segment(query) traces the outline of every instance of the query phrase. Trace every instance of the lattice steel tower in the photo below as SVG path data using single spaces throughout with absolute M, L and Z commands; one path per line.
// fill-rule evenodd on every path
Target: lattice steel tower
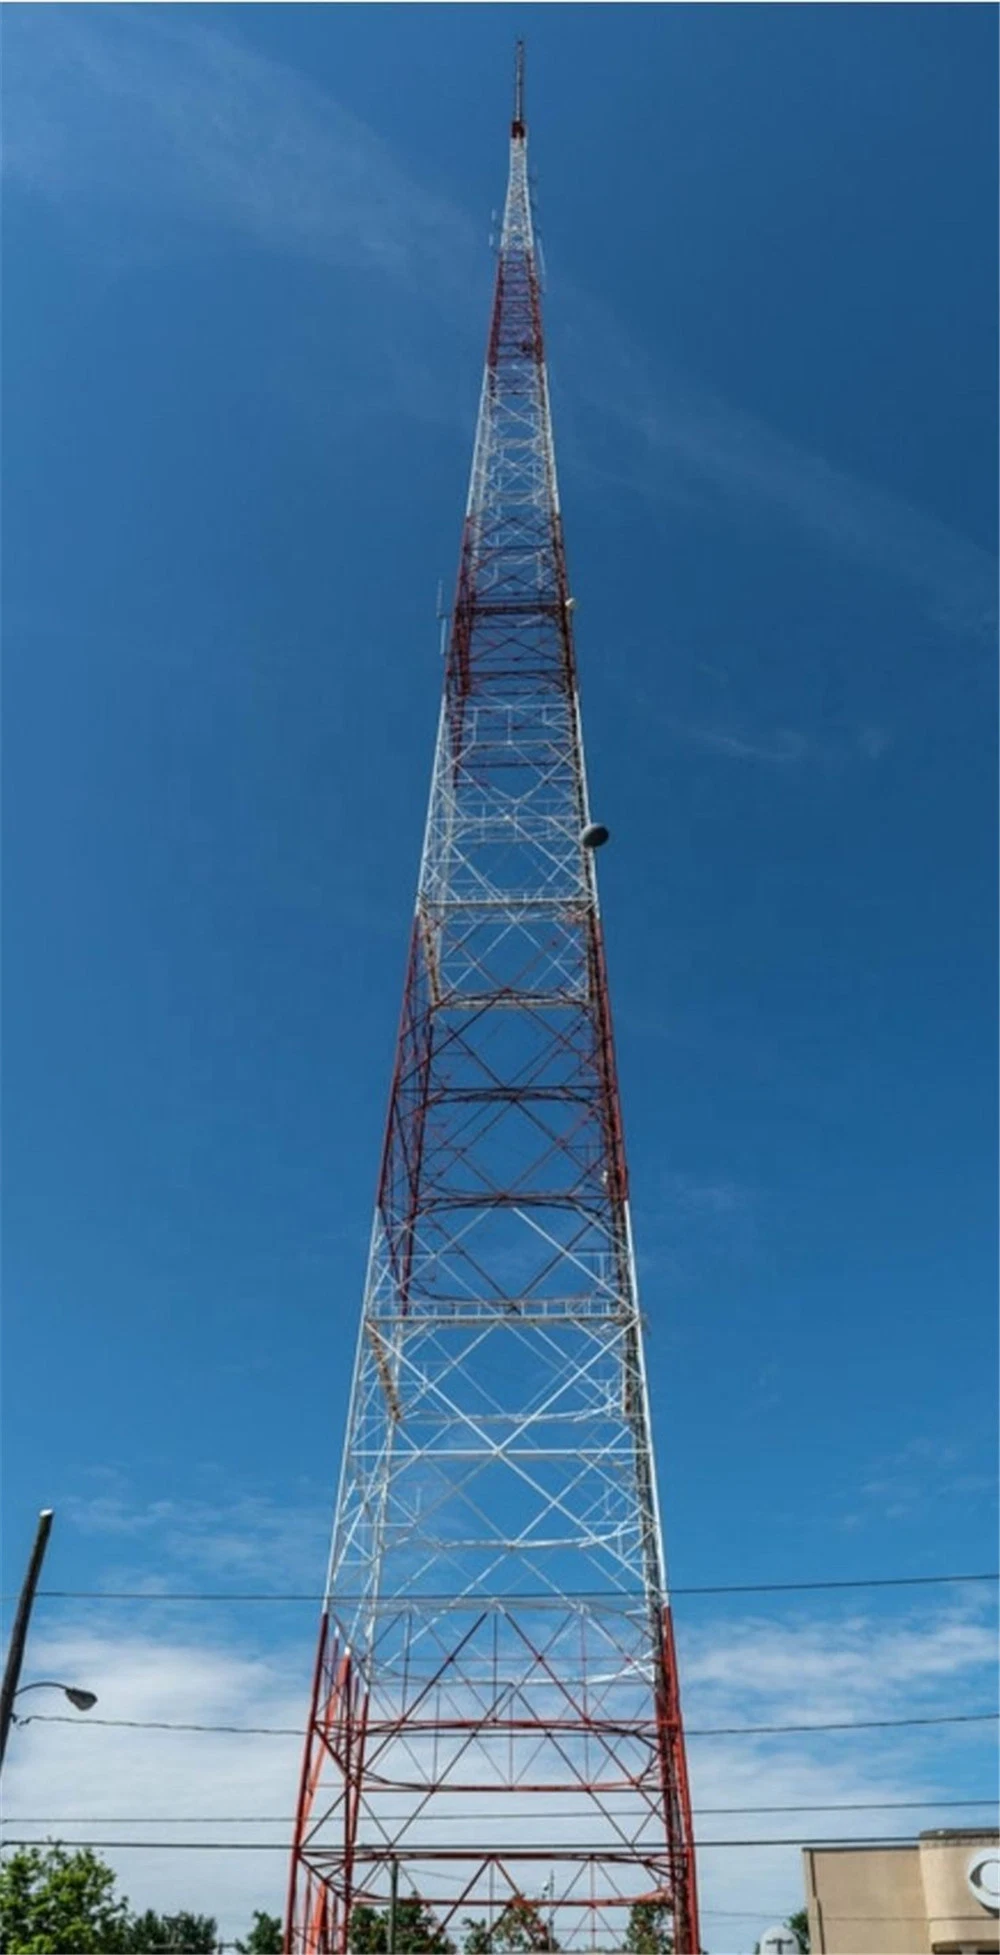
M 398 1909 L 417 1893 L 458 1948 L 481 1921 L 478 1945 L 519 1919 L 522 1946 L 619 1950 L 636 1898 L 665 1905 L 679 1955 L 699 1950 L 691 1817 L 651 1442 L 622 1133 L 593 851 L 604 835 L 588 812 L 568 582 L 554 460 L 528 175 L 519 50 L 508 186 L 429 807 L 305 1751 L 290 1885 L 288 1948 L 342 1955 L 356 1906 Z

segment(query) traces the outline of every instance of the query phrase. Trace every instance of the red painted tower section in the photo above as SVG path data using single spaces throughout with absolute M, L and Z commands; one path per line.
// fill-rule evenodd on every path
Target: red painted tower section
M 514 1945 L 571 1950 L 620 1950 L 635 1901 L 658 1901 L 678 1955 L 699 1951 L 692 1821 L 651 1439 L 623 1139 L 594 854 L 605 835 L 588 811 L 568 577 L 552 440 L 519 54 L 509 177 L 471 478 L 445 668 L 444 693 L 306 1742 L 291 1871 L 286 1947 L 296 1955 L 343 1955 L 380 1910 L 390 1951 L 404 1950 L 417 1899 L 455 1948 Z

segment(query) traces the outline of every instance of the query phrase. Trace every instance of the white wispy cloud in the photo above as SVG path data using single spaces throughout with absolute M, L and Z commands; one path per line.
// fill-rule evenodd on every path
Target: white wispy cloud
M 904 1700 L 911 1709 L 938 1690 L 941 1682 L 981 1672 L 987 1697 L 996 1657 L 994 1629 L 976 1612 L 964 1609 L 888 1623 L 860 1612 L 832 1626 L 824 1621 L 785 1623 L 750 1618 L 734 1625 L 723 1638 L 713 1626 L 692 1641 L 684 1668 L 689 1718 L 714 1722 L 732 1716 L 736 1722 L 759 1723 L 760 1705 L 788 1720 L 823 1721 L 891 1715 Z
M 868 759 L 875 761 L 892 745 L 892 735 L 883 727 L 867 724 L 859 729 L 856 737 L 858 752 Z
M 639 1255 L 639 1271 L 642 1284 L 655 1273 L 658 1281 L 667 1276 L 674 1286 L 705 1275 L 706 1269 L 741 1267 L 753 1260 L 759 1246 L 760 1212 L 765 1199 L 763 1192 L 721 1177 L 712 1179 L 677 1170 L 666 1170 L 657 1177 L 655 1199 L 650 1206 L 651 1222 L 644 1232 Z
M 862 1524 L 864 1512 L 884 1522 L 925 1515 L 947 1502 L 977 1500 L 995 1505 L 997 1489 L 995 1475 L 983 1471 L 983 1456 L 972 1452 L 967 1442 L 918 1436 L 896 1451 L 878 1456 L 859 1490 L 864 1508 L 853 1516 L 855 1526 Z
M 38 1695 L 46 1714 L 14 1729 L 8 1756 L 5 1797 L 5 1837 L 74 1840 L 177 1840 L 192 1844 L 189 1852 L 166 1847 L 108 1849 L 104 1853 L 135 1908 L 190 1909 L 215 1916 L 226 1939 L 247 1930 L 255 1907 L 281 1913 L 288 1866 L 284 1848 L 290 1834 L 301 1748 L 299 1737 L 254 1737 L 212 1732 L 115 1728 L 97 1719 L 304 1729 L 309 1657 L 306 1647 L 255 1654 L 213 1643 L 202 1630 L 137 1634 L 126 1624 L 71 1628 L 38 1639 L 31 1654 L 37 1674 L 76 1680 L 97 1692 L 98 1704 L 90 1718 L 67 1711 L 68 1722 L 48 1721 L 60 1700 Z M 260 1853 L 195 1851 L 194 1843 L 214 1838 L 267 1841 Z M 284 1813 L 278 1826 L 257 1822 Z
M 266 248 L 405 278 L 457 280 L 474 231 L 455 206 L 421 187 L 368 126 L 294 70 L 172 10 L 51 8 L 40 22 L 27 10 L 8 21 L 5 169 L 14 180 L 63 205 L 99 198 L 182 215 L 188 221 L 225 226 Z
M 423 184 L 380 135 L 301 74 L 178 10 L 21 7 L 12 12 L 6 27 L 5 167 L 14 181 L 91 223 L 94 203 L 127 204 L 150 215 L 142 249 L 176 248 L 185 228 L 222 225 L 263 248 L 406 283 L 413 302 L 469 329 L 469 294 L 486 288 L 481 218 Z M 913 588 L 947 627 L 981 637 L 995 618 L 996 566 L 987 552 L 890 491 L 871 485 L 799 445 L 637 344 L 607 305 L 559 280 L 563 376 L 588 448 L 588 416 L 604 416 L 632 445 L 611 471 L 645 495 L 689 503 L 719 495 L 808 533 L 839 555 Z M 393 397 L 412 398 L 421 414 L 455 415 L 454 376 L 415 352 L 394 317 L 393 358 L 403 371 Z M 703 736 L 720 751 L 782 761 L 796 759 L 799 734 L 780 730 L 764 737 L 726 728 Z
M 61 1516 L 85 1537 L 98 1537 L 115 1550 L 114 1561 L 104 1560 L 104 1586 L 156 1589 L 198 1584 L 210 1570 L 214 1586 L 238 1585 L 310 1592 L 323 1572 L 331 1518 L 330 1498 L 297 1504 L 262 1493 L 219 1489 L 210 1496 L 183 1498 L 167 1496 L 139 1502 L 121 1474 L 103 1470 L 93 1476 L 99 1489 L 87 1495 L 69 1494 L 58 1503 Z
M 804 765 L 829 771 L 841 771 L 860 762 L 876 763 L 893 744 L 893 736 L 882 726 L 869 723 L 837 730 L 814 725 L 807 731 L 796 727 L 752 724 L 749 711 L 743 718 L 731 712 L 724 718 L 687 719 L 663 710 L 656 698 L 647 692 L 636 702 L 673 740 L 724 760 L 757 763 L 786 770 Z
M 671 731 L 689 743 L 715 753 L 734 758 L 754 760 L 781 765 L 800 762 L 809 752 L 809 742 L 802 732 L 791 729 L 777 729 L 770 733 L 750 733 L 729 727 L 696 725 L 667 716 L 666 721 Z
M 687 1632 L 682 1645 L 682 1682 L 687 1726 L 817 1723 L 926 1714 L 951 1707 L 989 1709 L 995 1700 L 995 1634 L 987 1611 L 975 1603 L 968 1609 L 945 1608 L 886 1621 L 870 1614 L 780 1621 L 749 1617 L 725 1626 L 713 1622 Z M 912 1836 L 923 1827 L 957 1823 L 951 1809 L 836 1810 L 840 1807 L 960 1797 L 988 1789 L 993 1740 L 990 1725 L 966 1727 L 972 1738 L 943 1739 L 939 1728 L 690 1740 L 694 1804 L 704 1810 L 695 1830 L 701 1839 L 726 1837 L 793 1838 Z M 709 1908 L 744 1909 L 741 1938 L 727 1941 L 709 1915 L 708 1944 L 712 1949 L 747 1949 L 785 1896 L 784 1909 L 802 1904 L 801 1855 L 797 1847 L 703 1851 L 700 1874 Z M 784 1805 L 818 1808 L 804 1813 L 709 1816 L 703 1808 Z M 978 1808 L 967 1823 L 990 1816 Z
M 648 492 L 665 470 L 675 497 L 725 495 L 804 530 L 842 557 L 916 588 L 941 623 L 981 639 L 995 629 L 997 564 L 989 552 L 887 489 L 868 483 L 812 452 L 661 358 L 656 360 L 626 335 L 610 309 L 587 293 L 573 295 L 571 341 L 576 351 L 577 385 L 598 412 L 626 427 L 635 438 L 635 487 Z
M 755 1192 L 745 1185 L 726 1179 L 707 1180 L 687 1172 L 669 1171 L 661 1178 L 665 1198 L 676 1213 L 697 1220 L 710 1219 L 747 1213 L 753 1206 Z

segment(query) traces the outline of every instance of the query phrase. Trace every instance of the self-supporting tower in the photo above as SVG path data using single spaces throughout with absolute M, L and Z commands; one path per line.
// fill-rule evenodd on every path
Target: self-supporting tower
M 508 185 L 459 570 L 447 646 L 442 707 L 305 1750 L 293 1854 L 287 1945 L 297 1955 L 342 1955 L 352 1940 L 373 1947 L 384 1930 L 356 1909 L 380 1909 L 389 1950 L 410 1947 L 416 1896 L 453 1946 L 620 1950 L 635 1901 L 658 1902 L 678 1955 L 699 1950 L 691 1815 L 657 1498 L 594 849 L 605 837 L 588 810 L 568 581 L 551 430 L 519 54 Z

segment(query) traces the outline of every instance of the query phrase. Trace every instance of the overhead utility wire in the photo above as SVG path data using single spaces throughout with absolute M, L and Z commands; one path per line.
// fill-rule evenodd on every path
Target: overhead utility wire
M 1000 1581 L 1000 1572 L 973 1573 L 787 1582 L 770 1582 L 672 1587 L 671 1594 L 676 1597 L 892 1588 Z M 316 1604 L 328 1598 L 321 1592 L 181 1591 L 73 1590 L 39 1589 L 37 1599 L 54 1600 L 138 1601 L 151 1603 L 178 1602 L 274 1603 Z M 393 1598 L 393 1606 L 414 1602 L 455 1601 L 453 1596 L 416 1595 Z M 558 1601 L 589 1598 L 583 1592 L 559 1597 Z M 360 1599 L 346 1593 L 336 1599 L 342 1602 Z M 604 1592 L 589 1599 L 614 1600 Z M 511 1601 L 524 1598 L 506 1597 Z
M 686 1727 L 686 1736 L 703 1737 L 879 1729 L 995 1721 L 1000 1717 L 998 1710 L 978 1713 L 948 1714 L 873 1720 L 848 1720 L 831 1722 L 719 1727 Z M 85 1728 L 78 1718 L 57 1714 L 36 1713 L 19 1721 L 24 1722 L 55 1722 L 68 1724 L 81 1729 L 96 1726 L 150 1730 L 164 1730 L 239 1735 L 258 1735 L 302 1737 L 300 1727 L 260 1727 L 163 1721 L 87 1718 Z
M 92 1849 L 113 1850 L 242 1851 L 272 1851 L 288 1853 L 287 1843 L 280 1841 L 244 1841 L 206 1840 L 190 1841 L 146 1839 L 101 1839 L 77 1839 L 63 1844 Z M 815 1848 L 853 1846 L 875 1847 L 887 1845 L 913 1845 L 911 1835 L 871 1835 L 867 1836 L 834 1836 L 822 1838 L 774 1837 L 723 1839 L 695 1839 L 694 1844 L 698 1850 L 713 1848 L 723 1849 L 772 1848 L 777 1845 L 797 1847 L 808 1846 Z M 3 1849 L 42 1846 L 51 1843 L 42 1837 L 6 1839 L 0 1843 Z
M 979 1799 L 927 1799 L 903 1801 L 831 1802 L 825 1804 L 805 1804 L 694 1808 L 696 1815 L 705 1816 L 842 1811 L 861 1811 L 960 1808 L 991 1806 L 998 1804 L 997 1793 L 992 1793 Z M 207 1824 L 289 1824 L 292 1816 L 287 1813 L 280 1815 L 245 1814 L 241 1815 L 98 1815 L 101 1824 L 156 1824 L 184 1825 Z M 92 1815 L 7 1815 L 7 1825 L 35 1824 L 93 1824 L 96 1816 Z M 552 1809 L 545 1807 L 544 1820 L 590 1817 L 594 1808 Z M 634 1806 L 626 1809 L 609 1808 L 602 1804 L 601 1810 L 612 1817 L 629 1818 L 640 1809 Z M 510 1816 L 501 1806 L 484 1812 L 477 1809 L 477 1819 L 491 1819 Z

